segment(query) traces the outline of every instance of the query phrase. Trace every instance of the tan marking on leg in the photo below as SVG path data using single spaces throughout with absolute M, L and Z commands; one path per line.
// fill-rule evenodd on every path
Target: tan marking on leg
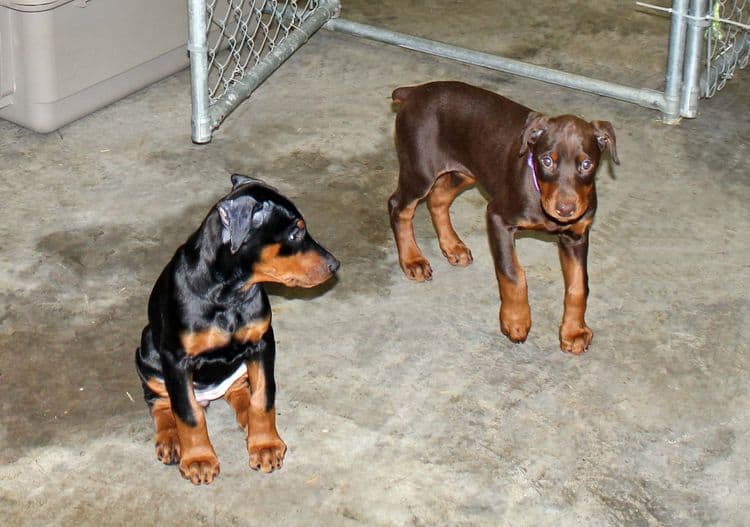
M 220 472 L 220 467 L 218 459 L 209 439 L 204 409 L 196 401 L 191 381 L 191 388 L 189 394 L 191 407 L 197 424 L 192 426 L 182 421 L 179 417 L 175 416 L 175 421 L 180 445 L 181 457 L 179 465 L 180 471 L 183 476 L 194 484 L 210 484 Z
M 457 196 L 465 189 L 473 185 L 475 180 L 467 176 L 448 173 L 438 178 L 427 198 L 427 202 L 433 224 L 437 233 L 441 250 L 451 265 L 467 266 L 472 263 L 473 259 L 471 252 L 462 241 L 454 230 L 450 217 L 449 208 Z
M 525 273 L 514 250 L 513 255 L 513 262 L 517 280 L 513 281 L 497 272 L 501 300 L 500 319 L 501 329 L 504 334 L 514 342 L 523 342 L 527 338 L 531 325 L 531 317 Z
M 165 464 L 177 464 L 180 460 L 180 446 L 175 419 L 168 397 L 161 397 L 155 400 L 151 407 L 151 413 L 155 430 L 154 440 L 157 459 Z M 161 383 L 162 390 L 166 393 L 163 383 Z M 151 387 L 151 381 L 149 381 L 149 387 Z M 154 384 L 159 383 L 154 380 Z
M 251 396 L 248 376 L 243 376 L 236 380 L 229 388 L 223 397 L 233 409 L 236 415 L 236 420 L 247 435 L 249 423 L 249 415 L 251 403 L 250 400 Z
M 233 339 L 238 342 L 243 343 L 249 343 L 254 344 L 260 341 L 262 337 L 266 334 L 271 323 L 271 316 L 270 314 L 265 318 L 258 321 L 254 321 L 240 328 L 233 333 Z
M 192 356 L 196 356 L 206 352 L 226 346 L 230 341 L 230 334 L 218 328 L 210 328 L 205 330 L 197 332 L 187 332 L 180 335 L 181 343 L 187 355 Z
M 592 340 L 594 334 L 585 322 L 585 313 L 587 304 L 585 280 L 583 267 L 573 258 L 566 256 L 565 252 L 560 249 L 560 255 L 565 285 L 564 310 L 559 332 L 560 344 L 562 351 L 578 354 L 585 352 Z
M 266 378 L 262 367 L 258 361 L 248 363 L 248 377 L 250 385 L 250 404 L 248 414 L 247 443 L 250 467 L 255 470 L 259 469 L 266 473 L 282 467 L 286 450 L 286 446 L 277 431 L 275 421 L 275 407 L 266 410 L 267 401 L 266 394 Z
M 415 201 L 399 212 L 395 228 L 395 236 L 400 265 L 407 278 L 420 282 L 432 279 L 432 270 L 428 260 L 423 255 L 416 242 L 413 229 L 413 218 L 419 201 Z

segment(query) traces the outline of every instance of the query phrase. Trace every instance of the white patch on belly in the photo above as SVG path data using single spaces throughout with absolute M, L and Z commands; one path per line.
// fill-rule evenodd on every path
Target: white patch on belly
M 233 373 L 219 384 L 210 386 L 206 388 L 194 390 L 196 399 L 198 403 L 205 407 L 212 401 L 221 398 L 235 381 L 247 373 L 247 368 L 244 362 Z

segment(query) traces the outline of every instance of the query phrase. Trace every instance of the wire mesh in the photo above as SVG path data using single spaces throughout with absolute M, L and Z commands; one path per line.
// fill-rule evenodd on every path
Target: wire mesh
M 711 0 L 709 14 L 711 21 L 706 30 L 706 40 L 707 64 L 704 96 L 711 97 L 725 86 L 726 82 L 733 77 L 737 69 L 747 67 L 750 54 L 750 0 Z
M 209 103 L 212 104 L 223 97 L 232 85 L 244 77 L 248 72 L 304 22 L 320 4 L 319 0 L 288 1 L 270 0 L 209 0 L 206 5 L 207 14 L 208 50 L 208 81 Z

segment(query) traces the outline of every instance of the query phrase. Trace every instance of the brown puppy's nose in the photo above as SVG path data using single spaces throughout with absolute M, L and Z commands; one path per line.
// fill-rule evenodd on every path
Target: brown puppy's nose
M 556 205 L 555 210 L 560 217 L 566 218 L 572 216 L 576 208 L 575 202 L 558 202 Z

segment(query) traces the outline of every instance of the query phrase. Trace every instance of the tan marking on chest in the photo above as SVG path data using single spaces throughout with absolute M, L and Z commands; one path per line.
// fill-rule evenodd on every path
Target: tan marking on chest
M 591 226 L 593 220 L 589 218 L 585 219 L 577 222 L 570 227 L 569 231 L 574 233 L 579 236 L 584 234 Z
M 547 231 L 548 227 L 542 222 L 533 221 L 525 219 L 521 219 L 516 225 L 518 229 L 523 230 L 536 230 Z
M 271 323 L 270 313 L 267 317 L 261 320 L 254 321 L 240 328 L 232 334 L 232 338 L 236 341 L 242 343 L 258 343 L 268 330 Z
M 196 356 L 208 351 L 222 347 L 228 344 L 231 338 L 230 334 L 217 328 L 209 328 L 209 329 L 197 332 L 183 333 L 180 337 L 183 347 L 187 355 L 192 356 Z

